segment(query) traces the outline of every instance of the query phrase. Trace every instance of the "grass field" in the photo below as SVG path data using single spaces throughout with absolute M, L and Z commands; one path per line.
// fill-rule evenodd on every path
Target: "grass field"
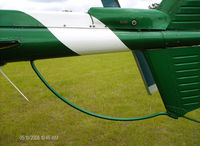
M 178 145 L 182 146 L 187 145 L 195 146 L 200 145 L 200 125 L 181 118 L 177 121 L 166 116 L 159 117 L 142 121 L 132 122 L 116 122 L 99 119 L 83 114 L 73 109 L 54 96 L 41 82 L 34 73 L 28 61 L 18 63 L 10 63 L 4 66 L 3 70 L 7 75 L 23 92 L 31 101 L 29 104 L 0 74 L 0 146 L 33 145 L 58 145 L 56 146 L 72 145 L 77 146 L 82 145 L 113 146 L 117 145 L 121 146 L 142 145 L 160 145 L 173 146 Z M 90 111 L 110 116 L 121 117 L 133 117 L 151 114 L 165 110 L 164 106 L 158 92 L 149 97 L 146 91 L 131 53 L 127 52 L 125 53 L 120 53 L 74 57 L 47 60 L 35 61 L 36 65 L 43 75 L 53 86 L 56 90 L 73 103 L 78 105 Z M 200 119 L 200 110 L 196 110 L 188 114 L 188 116 Z M 52 139 L 52 136 L 57 136 L 56 139 Z M 28 140 L 30 138 L 33 140 Z

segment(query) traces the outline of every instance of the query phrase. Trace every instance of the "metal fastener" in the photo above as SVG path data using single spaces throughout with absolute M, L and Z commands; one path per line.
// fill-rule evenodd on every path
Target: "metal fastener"
M 135 26 L 137 25 L 137 21 L 136 20 L 132 20 L 132 25 Z

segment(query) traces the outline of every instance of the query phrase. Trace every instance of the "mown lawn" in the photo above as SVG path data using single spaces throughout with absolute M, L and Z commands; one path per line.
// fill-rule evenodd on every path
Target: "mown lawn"
M 31 101 L 29 104 L 0 74 L 0 146 L 19 145 L 58 145 L 56 146 L 72 145 L 76 146 L 83 145 L 101 145 L 105 146 L 116 145 L 122 146 L 135 145 L 160 145 L 164 146 L 175 145 L 200 145 L 200 125 L 181 118 L 177 121 L 166 116 L 159 117 L 142 121 L 132 122 L 116 122 L 99 119 L 83 114 L 73 109 L 54 96 L 41 82 L 34 73 L 30 66 L 29 62 L 21 62 L 17 63 L 10 63 L 4 66 L 3 70 L 7 75 L 23 92 Z M 131 53 L 126 51 L 125 53 L 120 53 L 63 58 L 37 61 L 35 63 L 38 68 L 41 72 L 57 91 L 73 103 L 78 105 L 90 111 L 110 116 L 121 117 L 132 117 L 146 115 L 162 111 L 166 111 L 158 92 L 149 97 L 146 91 Z M 196 110 L 187 115 L 200 119 L 200 110 Z M 56 139 L 52 139 L 52 136 L 57 136 Z M 30 138 L 35 140 L 28 140 Z

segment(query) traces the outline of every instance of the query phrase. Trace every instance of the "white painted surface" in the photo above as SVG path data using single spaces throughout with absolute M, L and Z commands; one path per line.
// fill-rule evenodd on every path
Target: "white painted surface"
M 150 94 L 152 94 L 158 91 L 157 85 L 155 84 L 153 85 L 148 87 Z
M 66 46 L 72 50 L 80 55 L 92 54 L 101 53 L 115 52 L 124 51 L 128 51 L 129 49 L 122 42 L 110 29 L 106 28 L 104 24 L 95 18 L 91 19 L 90 15 L 85 13 L 60 12 L 24 12 L 30 15 L 36 19 L 45 26 L 46 26 L 53 35 Z M 94 23 L 95 27 L 90 27 L 92 24 L 92 19 Z M 66 27 L 62 26 L 66 25 Z
M 106 27 L 105 24 L 104 24 L 100 21 L 94 17 L 92 16 L 93 21 L 95 28 L 105 28 Z
M 90 15 L 86 13 L 62 12 L 27 12 L 29 11 L 25 12 L 25 13 L 31 16 L 40 22 L 45 26 L 49 28 L 54 27 L 71 27 L 84 28 L 88 28 L 92 25 L 92 21 Z
M 49 28 L 49 29 L 57 38 L 59 40 L 69 48 L 75 52 L 81 55 L 92 54 L 101 53 L 116 52 L 123 51 L 127 51 L 129 50 L 113 32 L 107 28 L 101 29 L 94 29 L 96 28 L 90 29 L 83 29 L 65 28 Z

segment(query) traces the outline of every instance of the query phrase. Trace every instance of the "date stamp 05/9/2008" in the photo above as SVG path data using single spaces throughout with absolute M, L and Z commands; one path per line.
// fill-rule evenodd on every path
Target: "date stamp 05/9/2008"
M 39 135 L 21 135 L 20 137 L 19 135 L 19 140 L 26 141 L 30 141 L 28 140 L 32 141 L 36 141 L 45 140 L 43 141 L 48 140 L 55 141 L 59 139 L 59 136 L 55 136 L 45 135 L 47 136 L 43 135 L 41 136 Z

